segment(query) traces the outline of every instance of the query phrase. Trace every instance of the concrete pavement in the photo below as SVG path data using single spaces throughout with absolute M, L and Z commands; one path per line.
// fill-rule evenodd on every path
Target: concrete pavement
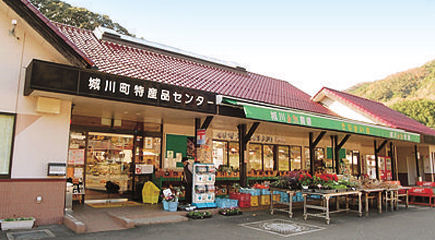
M 270 215 L 267 211 L 250 212 L 240 216 L 226 217 L 216 215 L 209 219 L 167 224 L 142 226 L 131 229 L 95 233 L 75 234 L 71 232 L 63 226 L 49 226 L 58 239 L 163 239 L 167 240 L 184 239 L 194 240 L 198 239 L 224 239 L 228 240 L 233 239 L 314 239 L 347 239 L 362 239 L 366 240 L 381 239 L 435 239 L 435 209 L 424 207 L 412 207 L 408 209 L 401 208 L 397 211 L 393 212 L 389 212 L 379 215 L 374 210 L 369 217 L 359 217 L 352 213 L 344 214 L 336 214 L 332 216 L 331 225 L 326 225 L 322 219 L 309 218 L 307 222 L 303 220 L 301 211 L 297 211 L 294 219 L 289 219 L 283 214 Z M 260 221 L 270 219 L 281 219 L 290 220 L 297 223 L 305 223 L 324 228 L 324 229 L 295 236 L 285 237 L 263 231 L 247 228 L 240 225 L 241 224 Z M 3 232 L 0 237 L 5 237 Z

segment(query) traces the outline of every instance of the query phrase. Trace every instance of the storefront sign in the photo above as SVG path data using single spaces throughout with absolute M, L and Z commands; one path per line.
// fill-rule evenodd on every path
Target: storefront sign
M 147 174 L 152 174 L 154 169 L 154 166 L 153 165 L 143 164 L 136 164 L 135 169 L 135 173 L 136 175 Z
M 216 113 L 215 95 L 208 92 L 166 84 L 147 80 L 130 78 L 86 69 L 79 69 L 63 65 L 36 60 L 33 60 L 27 68 L 25 94 L 28 95 L 34 90 L 40 90 L 71 94 L 90 97 L 110 99 L 119 101 L 174 108 L 210 113 Z
M 400 140 L 420 143 L 420 136 L 419 134 L 383 127 L 377 127 L 372 125 L 368 125 L 347 121 L 319 116 L 295 111 L 272 108 L 241 103 L 231 100 L 232 104 L 242 105 L 246 116 L 246 118 L 283 123 L 302 126 L 324 129 L 334 130 L 352 133 L 381 137 Z

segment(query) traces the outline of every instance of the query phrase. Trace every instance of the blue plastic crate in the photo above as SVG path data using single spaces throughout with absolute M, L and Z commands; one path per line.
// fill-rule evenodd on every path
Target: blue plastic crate
M 223 198 L 217 198 L 216 201 L 216 206 L 219 208 L 236 208 L 238 205 L 238 200 Z
M 264 195 L 270 195 L 271 194 L 270 190 L 266 189 L 261 189 L 261 194 Z
M 290 202 L 289 201 L 289 197 L 288 193 L 284 192 L 280 192 L 280 201 L 286 203 Z
M 320 195 L 309 195 L 310 198 L 315 199 L 320 199 L 323 197 Z

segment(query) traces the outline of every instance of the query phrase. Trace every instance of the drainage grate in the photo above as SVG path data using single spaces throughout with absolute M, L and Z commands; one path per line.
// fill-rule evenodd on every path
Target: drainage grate
M 291 221 L 280 219 L 270 219 L 272 220 L 267 220 L 255 222 L 240 224 L 241 226 L 261 231 L 269 233 L 278 235 L 284 237 L 286 237 L 308 233 L 325 229 L 325 228 L 307 224 L 297 223 Z
M 36 240 L 50 238 L 55 237 L 55 236 L 52 232 L 47 229 L 43 229 L 41 230 L 22 231 L 20 232 L 11 232 L 7 233 L 7 236 L 8 240 Z

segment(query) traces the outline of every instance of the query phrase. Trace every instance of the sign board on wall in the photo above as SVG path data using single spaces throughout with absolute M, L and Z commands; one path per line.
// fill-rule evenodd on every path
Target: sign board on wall
M 135 173 L 136 175 L 147 174 L 152 174 L 154 169 L 154 167 L 153 165 L 145 164 L 136 164 L 135 169 Z
M 33 60 L 27 68 L 26 74 L 25 95 L 29 95 L 33 90 L 41 90 L 90 97 L 107 99 L 119 101 L 181 109 L 210 113 L 216 113 L 216 95 L 209 92 L 146 80 L 132 78 L 86 69 L 79 69 L 64 65 L 37 60 Z
M 84 165 L 85 153 L 85 149 L 71 149 L 69 150 L 68 165 Z
M 66 164 L 64 163 L 48 163 L 48 171 L 47 175 L 50 176 L 66 176 Z

